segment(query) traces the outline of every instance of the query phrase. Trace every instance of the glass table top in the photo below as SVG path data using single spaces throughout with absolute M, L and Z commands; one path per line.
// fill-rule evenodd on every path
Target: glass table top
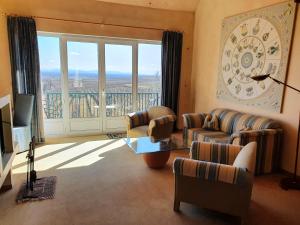
M 187 150 L 190 148 L 185 144 L 181 142 L 183 141 L 178 141 L 177 139 L 173 138 L 164 139 L 159 141 L 155 141 L 155 142 L 149 137 L 139 137 L 137 138 L 124 138 L 124 140 L 129 147 L 137 154 L 150 153 L 164 151 L 183 150 Z

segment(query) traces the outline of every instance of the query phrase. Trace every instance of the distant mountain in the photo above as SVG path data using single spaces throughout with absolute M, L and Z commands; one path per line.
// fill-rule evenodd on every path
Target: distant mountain
M 131 77 L 131 74 L 118 71 L 108 71 L 107 74 L 108 78 L 114 79 L 127 77 Z M 41 73 L 43 77 L 53 78 L 61 76 L 60 75 L 60 70 L 58 69 L 52 69 L 50 70 L 41 70 Z M 81 78 L 93 78 L 97 77 L 97 71 L 95 70 L 79 70 L 79 75 L 80 73 Z M 69 70 L 69 76 L 70 78 L 74 78 L 76 76 L 77 72 L 76 70 Z M 139 76 L 155 76 L 157 75 L 149 74 L 144 74 L 142 75 Z

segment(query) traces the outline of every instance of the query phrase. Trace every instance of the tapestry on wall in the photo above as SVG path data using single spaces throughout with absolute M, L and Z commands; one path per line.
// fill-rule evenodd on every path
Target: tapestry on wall
M 280 112 L 282 103 L 283 87 L 270 79 L 258 82 L 251 79 L 252 76 L 268 74 L 277 79 L 285 82 L 291 42 L 293 30 L 295 13 L 295 3 L 291 1 L 286 2 L 247 12 L 235 16 L 224 18 L 222 26 L 222 34 L 220 48 L 220 55 L 217 94 L 217 98 L 237 103 L 261 108 L 273 111 Z

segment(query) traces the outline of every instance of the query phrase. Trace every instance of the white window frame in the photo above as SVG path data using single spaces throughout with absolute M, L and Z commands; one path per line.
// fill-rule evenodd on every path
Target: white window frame
M 119 118 L 113 117 L 110 122 L 106 117 L 105 96 L 106 85 L 105 62 L 105 44 L 127 45 L 132 46 L 132 110 L 137 111 L 138 77 L 138 44 L 148 44 L 161 45 L 161 41 L 153 40 L 130 39 L 126 38 L 120 38 L 97 36 L 70 34 L 43 32 L 38 31 L 38 36 L 53 37 L 59 38 L 60 47 L 60 62 L 62 95 L 63 109 L 63 119 L 48 119 L 44 118 L 45 123 L 49 126 L 51 124 L 53 125 L 52 130 L 57 131 L 54 133 L 45 131 L 46 136 L 68 136 L 84 134 L 95 134 L 126 130 L 125 117 Z M 98 70 L 99 80 L 98 84 L 99 96 L 99 102 L 101 99 L 101 109 L 98 117 L 100 126 L 98 131 L 94 131 L 89 130 L 77 132 L 70 129 L 70 120 L 74 120 L 69 117 L 69 106 L 68 83 L 67 46 L 67 41 L 97 43 L 98 49 Z M 107 123 L 123 124 L 118 127 L 109 127 Z M 83 118 L 75 120 L 89 120 L 89 118 Z M 61 130 L 61 126 L 63 123 L 63 130 Z

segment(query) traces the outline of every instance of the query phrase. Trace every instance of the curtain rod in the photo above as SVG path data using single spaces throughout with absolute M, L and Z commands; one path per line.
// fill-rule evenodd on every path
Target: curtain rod
M 57 18 L 48 17 L 36 16 L 30 16 L 28 17 L 39 19 L 52 20 L 68 22 L 82 23 L 89 24 L 109 26 L 122 27 L 129 28 L 144 29 L 160 31 L 168 31 L 168 29 L 159 28 L 151 27 L 134 26 L 126 25 L 115 24 L 100 22 L 94 22 L 78 20 L 67 19 Z M 9 14 L 4 13 L 5 16 L 19 16 L 21 15 Z M 183 33 L 185 33 L 182 31 L 177 31 Z

